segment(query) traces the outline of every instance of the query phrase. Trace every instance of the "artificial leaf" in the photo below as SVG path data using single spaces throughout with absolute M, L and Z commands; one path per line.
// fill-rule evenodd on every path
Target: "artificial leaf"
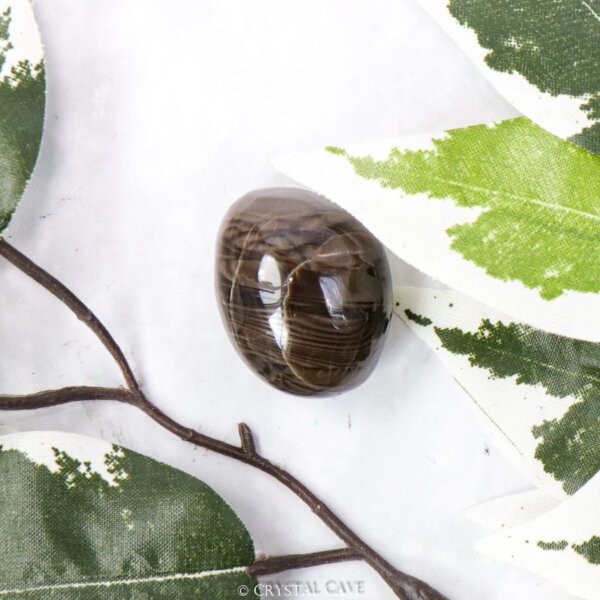
M 545 332 L 520 323 L 494 310 L 452 291 L 408 288 L 400 288 L 397 292 L 396 311 L 416 333 L 437 351 L 461 386 L 467 391 L 489 431 L 510 458 L 527 473 L 535 484 L 552 495 L 573 494 L 600 470 L 600 345 Z
M 600 153 L 600 0 L 560 0 L 542 3 L 538 0 L 428 0 L 421 3 L 485 74 L 500 92 L 521 112 L 548 130 L 583 147 L 596 154 Z
M 561 500 L 539 490 L 529 490 L 531 491 L 495 499 L 472 507 L 466 511 L 466 516 L 473 521 L 495 531 L 502 531 L 537 518 L 555 508 L 560 504 Z
M 27 184 L 36 162 L 41 141 L 45 106 L 45 76 L 42 47 L 32 10 L 28 0 L 0 0 L 0 233 L 6 228 Z
M 245 568 L 254 561 L 253 543 L 246 529 L 229 506 L 208 486 L 189 475 L 123 448 L 73 434 L 40 432 L 10 435 L 0 439 L 0 597 L 47 600 L 53 598 L 64 600 L 181 599 L 232 600 L 239 597 L 240 585 L 254 598 L 255 580 L 245 573 Z
M 521 566 L 549 579 L 567 591 L 587 600 L 597 600 L 600 587 L 600 475 L 597 475 L 583 488 L 572 497 L 533 520 L 510 529 L 501 531 L 492 536 L 477 543 L 476 549 L 490 556 Z
M 473 521 L 491 530 L 500 531 L 528 522 L 556 508 L 562 501 L 557 498 L 539 490 L 532 490 L 527 492 L 499 498 L 472 507 L 466 511 L 466 516 Z
M 600 341 L 600 262 L 597 251 L 600 240 L 600 159 L 540 128 L 524 117 L 489 125 L 472 126 L 438 134 L 364 144 L 345 149 L 333 147 L 276 159 L 277 166 L 285 173 L 320 192 L 350 211 L 396 254 L 419 269 L 486 304 L 498 307 L 520 321 L 567 336 Z

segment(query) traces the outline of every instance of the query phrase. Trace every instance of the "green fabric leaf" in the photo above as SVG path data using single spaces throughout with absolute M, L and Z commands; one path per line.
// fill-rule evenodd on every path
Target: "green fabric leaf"
M 574 544 L 573 549 L 580 554 L 585 557 L 588 562 L 595 565 L 600 565 L 600 537 L 594 536 L 587 541 L 580 544 Z
M 542 550 L 551 551 L 563 551 L 570 547 L 587 560 L 591 564 L 596 565 L 600 565 L 600 537 L 596 536 L 592 536 L 589 540 L 580 544 L 569 544 L 569 542 L 565 540 L 546 542 L 542 540 L 538 541 L 538 545 Z
M 368 156 L 352 156 L 338 148 L 329 148 L 330 153 L 345 155 L 360 177 L 377 181 L 383 188 L 398 189 L 409 195 L 423 194 L 432 199 L 452 199 L 458 207 L 481 208 L 480 215 L 471 222 L 457 224 L 447 229 L 452 248 L 468 260 L 485 269 L 488 274 L 503 281 L 518 280 L 530 288 L 538 290 L 541 297 L 548 300 L 558 297 L 567 290 L 596 293 L 600 291 L 600 255 L 597 251 L 600 241 L 600 159 L 552 135 L 525 118 L 516 118 L 492 126 L 482 125 L 453 130 L 433 140 L 434 150 L 393 150 L 381 161 Z
M 405 288 L 397 288 L 395 312 L 440 355 L 483 416 L 489 432 L 496 438 L 509 457 L 529 474 L 536 485 L 556 497 L 558 483 L 565 494 L 573 495 L 600 471 L 600 344 L 574 339 L 540 330 L 513 320 L 505 315 L 452 291 Z
M 599 523 L 600 475 L 594 478 L 583 488 L 574 495 L 550 509 L 526 521 L 509 528 L 501 528 L 492 536 L 476 542 L 475 547 L 486 555 L 518 565 L 549 579 L 575 596 L 587 600 L 597 600 L 600 587 L 600 550 Z
M 532 428 L 533 435 L 541 440 L 534 456 L 543 463 L 546 471 L 563 483 L 565 491 L 570 494 L 575 492 L 600 470 L 600 345 L 563 337 L 538 330 L 523 324 L 483 321 L 476 332 L 466 332 L 457 328 L 449 329 L 433 327 L 444 348 L 453 353 L 468 356 L 471 366 L 487 369 L 493 378 L 515 377 L 515 384 L 541 385 L 550 395 L 561 398 L 571 396 L 579 398 L 560 418 L 548 420 Z
M 514 376 L 517 384 L 542 385 L 550 395 L 558 397 L 582 394 L 600 388 L 600 344 L 571 339 L 539 330 L 523 324 L 498 322 L 494 323 L 484 319 L 476 332 L 465 332 L 458 328 L 452 329 L 433 327 L 443 346 L 452 353 L 467 355 L 472 366 L 488 369 L 493 378 L 504 378 Z
M 524 114 L 550 131 L 596 154 L 600 154 L 600 14 L 600 0 L 555 0 L 549 3 L 536 0 L 429 0 L 422 4 L 484 72 L 501 93 Z
M 87 438 L 65 434 L 19 434 L 0 441 L 0 597 L 48 600 L 182 599 L 233 600 L 239 598 L 238 587 L 246 585 L 252 598 L 255 581 L 243 571 L 255 558 L 252 540 L 244 526 L 229 506 L 205 484 L 182 472 L 125 449 Z M 62 447 L 74 448 L 74 439 L 80 456 L 76 458 Z M 37 456 L 45 449 L 48 456 L 41 461 Z M 81 454 L 96 457 L 88 462 Z
M 563 94 L 582 99 L 581 107 L 595 123 L 571 138 L 574 142 L 596 153 L 600 152 L 600 0 L 562 0 L 541 6 L 539 0 L 449 0 L 448 9 L 457 20 L 477 33 L 480 45 L 489 50 L 485 58 L 487 65 L 494 70 L 506 73 L 518 72 L 540 90 L 555 96 Z
M 454 291 L 403 287 L 396 290 L 395 311 L 441 358 L 470 399 L 488 432 L 508 458 L 527 473 L 540 490 L 492 501 L 469 510 L 469 516 L 496 531 L 492 536 L 476 542 L 475 548 L 497 560 L 504 560 L 542 575 L 576 596 L 589 600 L 596 600 L 600 586 L 600 534 L 598 524 L 600 487 L 600 345 L 545 332 L 514 321 L 505 315 Z
M 28 0 L 14 0 L 0 4 L 0 225 L 0 233 L 6 228 L 27 184 L 36 163 L 41 141 L 44 120 L 45 100 L 45 73 L 40 40 Z M 18 14 L 19 20 L 13 18 Z

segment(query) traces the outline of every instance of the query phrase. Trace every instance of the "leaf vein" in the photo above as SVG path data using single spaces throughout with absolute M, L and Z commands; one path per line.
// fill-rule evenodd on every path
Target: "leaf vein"
M 513 357 L 538 366 L 579 379 L 583 378 L 588 380 L 592 383 L 600 383 L 600 378 L 594 377 L 589 374 L 562 368 L 554 365 L 537 360 L 531 358 L 518 353 L 512 352 L 482 343 L 482 346 L 487 349 L 500 355 Z M 490 370 L 488 366 L 483 368 Z
M 541 199 L 528 197 L 501 190 L 496 190 L 483 186 L 478 186 L 437 176 L 431 178 L 460 188 L 472 191 L 481 192 L 491 196 L 495 196 L 502 195 L 506 197 L 530 203 L 544 207 L 544 208 L 560 210 L 571 213 L 600 222 L 600 215 L 596 215 L 585 211 L 583 211 L 559 204 L 552 203 Z
M 160 583 L 172 581 L 185 580 L 202 579 L 236 573 L 241 573 L 245 571 L 246 567 L 233 567 L 226 569 L 199 572 L 195 573 L 181 573 L 170 575 L 155 576 L 140 578 L 105 580 L 85 582 L 73 582 L 61 584 L 52 584 L 16 589 L 0 590 L 0 596 L 34 593 L 42 591 L 51 591 L 75 589 L 104 588 L 110 588 L 114 586 L 122 586 L 139 585 L 149 583 Z
M 600 15 L 597 13 L 595 11 L 589 3 L 584 0 L 581 0 L 583 5 L 587 8 L 597 21 L 600 22 Z

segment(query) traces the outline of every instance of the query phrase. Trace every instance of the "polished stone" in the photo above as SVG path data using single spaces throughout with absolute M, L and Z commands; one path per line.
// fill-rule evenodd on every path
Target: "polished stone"
M 338 393 L 355 387 L 366 379 L 376 364 L 391 315 L 391 276 L 383 247 L 355 218 L 324 198 L 306 190 L 290 188 L 271 188 L 250 192 L 236 202 L 224 218 L 219 235 L 216 256 L 216 279 L 218 300 L 222 316 L 234 345 L 253 370 L 275 387 L 294 394 L 305 395 Z

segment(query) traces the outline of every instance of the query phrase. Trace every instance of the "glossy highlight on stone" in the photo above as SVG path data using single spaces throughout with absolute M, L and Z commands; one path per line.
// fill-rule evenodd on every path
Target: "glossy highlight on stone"
M 276 388 L 297 395 L 334 394 L 353 388 L 363 382 L 372 371 L 379 355 L 391 315 L 392 306 L 391 277 L 386 256 L 381 243 L 351 215 L 319 195 L 306 190 L 291 188 L 270 188 L 250 192 L 237 201 L 226 214 L 219 233 L 216 256 L 216 280 L 218 301 L 223 319 L 235 346 L 252 369 Z

